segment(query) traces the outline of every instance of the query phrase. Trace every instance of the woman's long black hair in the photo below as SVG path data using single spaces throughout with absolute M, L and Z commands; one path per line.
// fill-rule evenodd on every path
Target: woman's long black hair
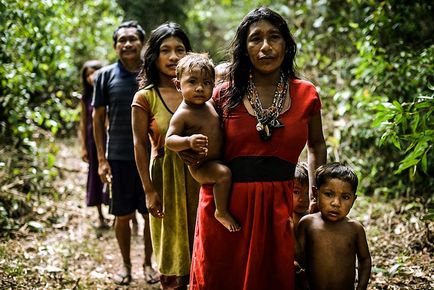
M 189 40 L 186 34 L 183 30 L 179 24 L 171 22 L 160 25 L 152 31 L 146 45 L 146 49 L 144 55 L 144 61 L 143 66 L 140 72 L 138 77 L 139 83 L 139 88 L 143 88 L 151 84 L 158 85 L 160 80 L 159 77 L 159 73 L 155 64 L 156 60 L 158 59 L 161 45 L 164 40 L 169 37 L 176 37 L 180 39 L 183 43 L 187 52 L 192 51 L 191 45 Z
M 88 83 L 87 78 L 87 73 L 88 69 L 94 69 L 95 71 L 100 69 L 103 65 L 101 61 L 97 60 L 89 60 L 84 63 L 81 69 L 80 78 L 81 78 L 82 90 L 82 99 L 92 98 L 93 90 L 93 86 Z
M 264 7 L 260 7 L 249 12 L 243 19 L 238 28 L 235 36 L 232 42 L 231 47 L 232 56 L 229 75 L 230 87 L 223 97 L 226 98 L 224 108 L 225 112 L 234 108 L 241 102 L 246 92 L 250 71 L 252 65 L 247 52 L 247 37 L 249 28 L 252 24 L 262 20 L 268 21 L 279 30 L 286 43 L 286 47 L 284 59 L 281 68 L 282 72 L 286 78 L 297 78 L 295 70 L 295 66 L 296 44 L 293 37 L 290 32 L 287 23 L 279 14 L 268 8 Z

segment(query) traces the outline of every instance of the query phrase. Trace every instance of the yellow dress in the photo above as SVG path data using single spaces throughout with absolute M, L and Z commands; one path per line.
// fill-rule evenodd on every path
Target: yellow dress
M 151 234 L 154 252 L 160 273 L 166 276 L 175 276 L 179 277 L 189 275 L 197 207 L 200 186 L 190 175 L 188 168 L 176 153 L 167 149 L 165 145 L 165 138 L 170 120 L 173 114 L 165 104 L 157 88 L 151 85 L 143 89 L 145 97 L 135 98 L 132 105 L 148 112 L 150 119 L 149 135 L 152 146 L 150 165 L 150 176 L 155 188 L 161 197 L 165 215 L 163 219 L 150 217 Z

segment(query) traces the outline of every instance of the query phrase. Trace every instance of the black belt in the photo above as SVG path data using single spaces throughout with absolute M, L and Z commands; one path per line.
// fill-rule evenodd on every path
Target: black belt
M 285 181 L 293 179 L 296 165 L 284 160 L 271 156 L 245 156 L 241 157 L 238 157 L 226 163 L 226 165 L 232 170 L 232 182 L 244 182 L 267 181 Z

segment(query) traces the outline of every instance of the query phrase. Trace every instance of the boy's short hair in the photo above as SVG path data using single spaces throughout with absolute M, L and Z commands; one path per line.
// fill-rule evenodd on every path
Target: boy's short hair
M 306 162 L 299 162 L 296 166 L 296 167 L 294 175 L 294 179 L 301 183 L 303 185 L 308 185 L 309 183 L 308 168 Z
M 178 80 L 180 80 L 184 72 L 189 71 L 194 68 L 197 67 L 206 72 L 210 74 L 213 82 L 215 78 L 215 72 L 214 65 L 211 59 L 209 58 L 207 53 L 194 53 L 190 52 L 178 62 L 176 69 L 176 76 Z
M 115 46 L 117 43 L 117 39 L 119 30 L 123 28 L 136 28 L 140 41 L 143 43 L 145 39 L 146 34 L 142 27 L 137 23 L 138 22 L 133 20 L 131 21 L 127 21 L 120 24 L 116 29 L 113 34 L 113 38 L 114 44 Z
M 355 195 L 357 190 L 358 184 L 358 178 L 354 171 L 350 166 L 337 162 L 333 162 L 320 166 L 316 171 L 316 186 L 318 189 L 326 182 L 330 179 L 337 179 L 348 182 L 351 186 Z

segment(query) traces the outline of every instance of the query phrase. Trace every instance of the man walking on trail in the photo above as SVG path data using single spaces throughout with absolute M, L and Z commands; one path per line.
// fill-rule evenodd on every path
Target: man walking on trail
M 95 81 L 93 104 L 94 108 L 94 134 L 98 157 L 99 168 L 98 172 L 103 182 L 111 183 L 112 191 L 111 212 L 115 217 L 115 233 L 123 261 L 123 267 L 114 279 L 115 283 L 122 285 L 128 285 L 131 281 L 131 260 L 130 256 L 131 236 L 130 221 L 135 214 L 136 209 L 144 217 L 145 223 L 144 233 L 145 255 L 145 261 L 143 265 L 146 282 L 155 283 L 159 281 L 158 275 L 151 265 L 152 247 L 149 228 L 149 215 L 146 208 L 145 195 L 134 159 L 134 152 L 131 121 L 131 105 L 134 95 L 138 88 L 136 78 L 141 66 L 141 52 L 145 39 L 145 32 L 134 20 L 120 24 L 113 34 L 114 48 L 119 59 L 117 62 L 100 70 Z M 108 118 L 107 151 L 105 139 L 107 109 L 108 111 Z

